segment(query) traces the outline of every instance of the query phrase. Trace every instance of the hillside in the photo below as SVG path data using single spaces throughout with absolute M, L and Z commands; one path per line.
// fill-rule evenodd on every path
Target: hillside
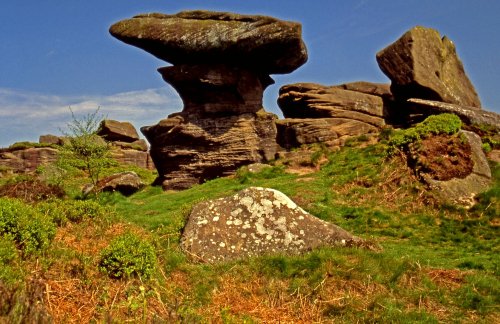
M 219 178 L 180 192 L 164 191 L 157 187 L 149 187 L 128 197 L 118 194 L 102 194 L 94 207 L 81 208 L 65 221 L 59 221 L 52 243 L 40 251 L 29 255 L 13 251 L 6 238 L 1 241 L 0 260 L 3 264 L 0 275 L 1 317 L 4 321 L 24 321 L 87 322 L 91 321 L 202 322 L 353 322 L 357 321 L 410 322 L 477 322 L 492 323 L 499 320 L 499 244 L 498 239 L 500 172 L 499 164 L 491 161 L 494 183 L 490 190 L 479 195 L 477 205 L 469 210 L 442 203 L 415 178 L 402 155 L 387 156 L 387 144 L 369 142 L 363 136 L 339 150 L 332 151 L 322 146 L 304 147 L 291 158 L 276 159 L 273 166 L 255 174 L 242 167 L 234 177 Z M 180 233 L 191 208 L 197 202 L 228 195 L 250 186 L 268 187 L 280 190 L 313 215 L 339 226 L 380 246 L 376 251 L 359 248 L 320 248 L 300 256 L 272 255 L 237 261 L 208 264 L 191 261 L 179 248 Z M 124 233 L 131 233 L 153 246 L 157 260 L 154 268 L 141 278 L 133 273 L 120 279 L 114 279 L 99 269 L 103 250 Z M 53 200 L 51 216 L 58 207 L 69 211 L 78 199 Z M 85 179 L 76 177 L 63 184 L 68 193 Z M 140 173 L 147 182 L 155 176 L 148 170 Z M 10 179 L 19 184 L 21 179 Z

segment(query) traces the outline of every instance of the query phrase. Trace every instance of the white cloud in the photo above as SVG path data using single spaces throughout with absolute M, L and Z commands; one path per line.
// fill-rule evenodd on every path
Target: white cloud
M 70 106 L 77 117 L 94 111 L 99 107 L 100 113 L 111 119 L 130 122 L 138 129 L 143 126 L 154 124 L 169 114 L 182 109 L 181 99 L 173 89 L 165 87 L 158 89 L 149 89 L 99 96 L 95 95 L 89 96 L 65 96 L 51 95 L 12 89 L 0 88 L 0 147 L 5 147 L 17 141 L 37 141 L 40 135 L 49 133 L 60 134 L 60 130 L 71 120 Z

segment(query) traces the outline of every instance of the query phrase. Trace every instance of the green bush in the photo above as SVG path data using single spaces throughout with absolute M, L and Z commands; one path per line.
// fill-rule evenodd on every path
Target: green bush
M 402 149 L 406 147 L 410 144 L 430 135 L 447 134 L 451 135 L 456 133 L 460 130 L 462 123 L 459 117 L 453 114 L 442 114 L 438 115 L 433 115 L 426 118 L 423 122 L 419 123 L 414 127 L 395 131 L 389 142 L 390 153 L 397 149 Z
M 136 276 L 143 278 L 148 278 L 152 275 L 156 265 L 156 257 L 155 250 L 152 244 L 139 238 L 139 237 L 131 233 L 126 233 L 113 240 L 109 246 L 101 252 L 99 266 L 100 270 L 104 272 L 113 278 L 118 278 Z
M 0 198 L 0 236 L 8 235 L 12 237 L 15 242 L 25 255 L 33 254 L 47 248 L 55 235 L 56 228 L 50 217 L 41 213 L 34 208 L 16 199 Z
M 103 206 L 96 201 L 92 200 L 87 200 L 83 201 L 79 200 L 52 200 L 52 201 L 40 203 L 37 205 L 37 209 L 42 213 L 48 216 L 59 226 L 65 225 L 68 221 L 78 223 L 90 219 L 103 219 L 108 217 L 114 213 L 111 208 Z

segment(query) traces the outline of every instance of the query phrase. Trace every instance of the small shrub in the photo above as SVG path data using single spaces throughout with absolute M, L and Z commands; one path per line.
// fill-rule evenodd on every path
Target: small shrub
M 60 186 L 46 183 L 36 179 L 23 177 L 18 179 L 14 179 L 0 187 L 0 197 L 19 198 L 26 202 L 32 202 L 54 198 L 61 198 L 65 196 L 65 190 Z
M 0 235 L 10 235 L 25 255 L 33 254 L 47 248 L 55 235 L 55 226 L 50 217 L 41 213 L 37 210 L 19 200 L 14 199 L 0 198 Z
M 404 149 L 410 144 L 430 135 L 448 134 L 451 135 L 457 133 L 460 129 L 462 125 L 460 118 L 453 114 L 441 114 L 439 115 L 433 115 L 426 118 L 423 122 L 419 123 L 414 127 L 408 129 L 398 130 L 394 132 L 389 142 L 389 153 L 393 153 L 397 149 Z
M 135 276 L 142 278 L 148 278 L 152 275 L 156 265 L 156 256 L 154 248 L 152 244 L 139 238 L 135 234 L 127 233 L 113 240 L 109 246 L 101 252 L 99 266 L 100 270 L 104 272 L 113 278 L 119 278 Z
M 77 223 L 90 219 L 105 219 L 114 213 L 111 208 L 103 206 L 96 201 L 92 200 L 87 200 L 83 201 L 77 200 L 70 200 L 66 201 L 60 200 L 52 200 L 52 201 L 40 203 L 37 205 L 37 209 L 42 213 L 48 216 L 59 226 L 63 226 L 69 221 Z

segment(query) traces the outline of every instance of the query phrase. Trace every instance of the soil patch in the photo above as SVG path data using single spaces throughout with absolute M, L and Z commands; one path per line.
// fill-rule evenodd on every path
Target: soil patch
M 464 178 L 472 172 L 473 168 L 472 153 L 470 144 L 459 136 L 455 135 L 446 135 L 442 134 L 429 137 L 410 145 L 409 154 L 410 152 L 410 162 L 414 164 L 414 168 L 419 174 L 424 173 L 430 175 L 432 179 L 436 180 L 445 181 L 455 178 Z

